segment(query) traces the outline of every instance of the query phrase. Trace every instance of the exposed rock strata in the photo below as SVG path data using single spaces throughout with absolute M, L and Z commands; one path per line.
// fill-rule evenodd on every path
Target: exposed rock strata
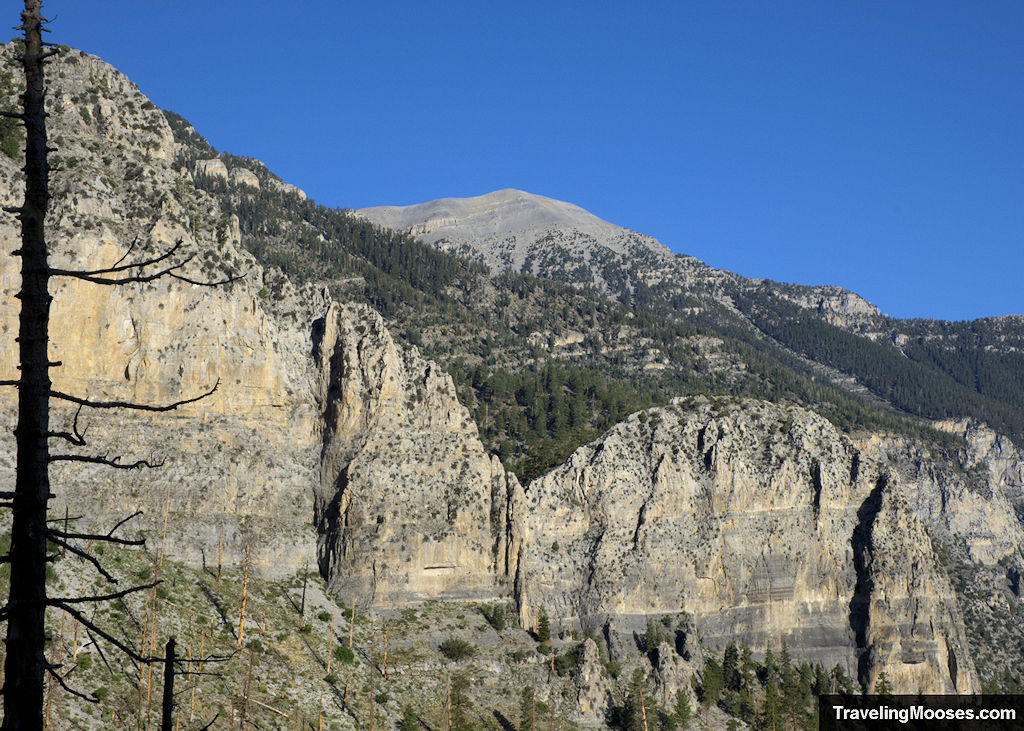
M 314 342 L 319 376 L 318 396 L 325 426 L 320 479 L 316 502 L 321 566 L 332 588 L 346 596 L 376 604 L 440 597 L 489 599 L 509 595 L 508 575 L 513 574 L 519 547 L 512 510 L 521 502 L 521 489 L 514 475 L 505 471 L 497 457 L 486 455 L 468 411 L 458 403 L 450 377 L 433 363 L 423 360 L 414 349 L 396 345 L 378 314 L 364 307 L 331 307 Z
M 611 656 L 624 658 L 649 617 L 670 617 L 677 640 L 657 647 L 659 684 L 668 691 L 699 670 L 701 650 L 744 639 L 754 648 L 785 639 L 796 656 L 844 666 L 870 684 L 883 667 L 901 689 L 968 692 L 978 688 L 952 591 L 932 553 L 929 537 L 942 532 L 967 546 L 972 558 L 989 566 L 1019 555 L 1024 544 L 1013 510 L 1024 496 L 1024 460 L 1008 441 L 977 427 L 953 425 L 967 436 L 979 479 L 942 469 L 919 444 L 871 436 L 854 445 L 813 413 L 752 402 L 724 406 L 700 401 L 634 415 L 524 491 L 484 449 L 446 374 L 389 335 L 380 317 L 369 309 L 336 305 L 315 289 L 297 291 L 276 272 L 262 270 L 240 246 L 238 224 L 189 183 L 189 170 L 173 168 L 174 140 L 163 117 L 127 80 L 97 60 L 72 51 L 77 59 L 54 89 L 53 137 L 63 137 L 65 170 L 55 175 L 51 235 L 58 265 L 94 268 L 114 263 L 137 235 L 143 257 L 182 240 L 182 254 L 195 256 L 186 273 L 204 280 L 245 272 L 245 280 L 214 289 L 176 282 L 110 288 L 66 281 L 55 288 L 52 349 L 57 389 L 88 396 L 164 404 L 220 384 L 211 397 L 166 415 L 100 414 L 85 417 L 95 452 L 165 461 L 160 470 L 124 473 L 93 466 L 56 469 L 56 513 L 84 514 L 83 526 L 107 527 L 139 508 L 152 547 L 196 565 L 239 564 L 250 541 L 261 572 L 284 576 L 318 559 L 334 590 L 349 601 L 382 605 L 433 598 L 476 599 L 518 596 L 525 623 L 544 605 L 559 626 L 586 625 L 602 630 Z M 0 378 L 15 378 L 16 262 L 0 258 Z M 609 699 L 592 642 L 585 646 L 579 702 L 595 712 Z M 807 305 L 847 318 L 869 314 L 862 303 L 838 289 Z M 13 470 L 13 400 L 2 392 L 0 475 Z M 0 155 L 0 198 L 12 205 L 20 191 L 17 165 Z M 615 254 L 662 257 L 658 247 L 626 238 Z M 14 220 L 2 218 L 0 236 L 8 251 L 17 245 Z M 422 231 L 444 231 L 455 219 L 440 213 Z
M 952 591 L 933 554 L 923 526 L 910 509 L 897 480 L 883 465 L 861 453 L 825 420 L 809 412 L 753 402 L 723 407 L 700 400 L 632 416 L 595 442 L 578 450 L 566 464 L 531 484 L 526 496 L 530 514 L 520 561 L 521 612 L 524 623 L 533 623 L 539 607 L 580 626 L 601 626 L 611 615 L 622 626 L 642 632 L 647 616 L 684 611 L 694 614 L 704 645 L 718 648 L 735 639 L 759 649 L 769 640 L 786 641 L 796 654 L 831 667 L 838 662 L 869 683 L 883 666 L 906 687 L 942 692 L 966 692 L 977 688 Z

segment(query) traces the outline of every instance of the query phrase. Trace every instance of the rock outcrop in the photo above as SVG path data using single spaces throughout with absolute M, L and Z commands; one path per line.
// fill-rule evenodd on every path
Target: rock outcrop
M 665 693 L 683 690 L 702 666 L 701 651 L 743 640 L 756 650 L 784 640 L 798 658 L 842 666 L 870 686 L 883 668 L 899 689 L 973 693 L 979 686 L 953 590 L 931 546 L 936 535 L 963 543 L 973 561 L 1018 570 L 1024 536 L 1013 511 L 1024 503 L 1024 460 L 1010 442 L 977 426 L 950 425 L 967 438 L 976 471 L 950 472 L 916 442 L 874 435 L 852 442 L 812 412 L 753 401 L 676 400 L 671 406 L 634 414 L 525 490 L 481 444 L 474 422 L 442 368 L 395 340 L 376 311 L 334 302 L 324 289 L 294 287 L 278 270 L 265 270 L 242 248 L 238 222 L 191 182 L 192 167 L 175 159 L 175 142 L 165 118 L 127 80 L 97 60 L 74 51 L 56 61 L 52 136 L 61 147 L 49 231 L 57 267 L 96 269 L 112 265 L 136 239 L 131 257 L 146 258 L 180 244 L 181 273 L 197 281 L 233 280 L 215 288 L 175 280 L 107 287 L 71 280 L 55 281 L 51 349 L 56 389 L 83 396 L 161 404 L 217 390 L 168 414 L 83 413 L 91 452 L 164 462 L 158 471 L 111 472 L 95 464 L 54 467 L 55 514 L 83 515 L 81 527 L 107 528 L 138 509 L 152 548 L 196 566 L 240 563 L 248 545 L 262 574 L 282 577 L 317 562 L 334 592 L 350 603 L 378 608 L 433 598 L 518 601 L 521 621 L 530 626 L 543 606 L 559 629 L 597 630 L 583 645 L 577 686 L 579 707 L 597 718 L 613 694 L 599 654 L 641 664 L 636 642 L 652 618 L 672 629 L 669 640 L 646 650 Z M 541 269 L 609 228 L 618 231 L 614 246 L 586 248 L 577 271 L 638 256 L 653 277 L 703 269 L 566 204 L 507 191 L 487 204 L 537 218 L 536 233 L 552 222 L 569 221 L 591 233 L 496 249 L 497 261 Z M 16 378 L 17 261 L 0 258 L 0 379 Z M 840 289 L 802 303 L 832 317 L 869 317 L 871 307 Z M 0 477 L 13 472 L 14 399 L 0 391 Z M 448 234 L 465 215 L 454 205 L 432 211 L 425 221 L 401 220 L 422 235 Z M 21 183 L 17 164 L 0 155 L 0 199 L 16 205 Z M 551 347 L 584 346 L 583 332 L 541 338 Z M 15 221 L 0 218 L 0 240 L 9 251 L 18 242 Z M 303 195 L 273 178 L 233 171 L 235 183 L 263 182 Z M 196 171 L 227 177 L 223 160 L 197 162 Z M 71 423 L 73 411 L 55 407 L 54 426 Z
M 522 502 L 522 491 L 514 475 L 505 472 L 498 458 L 486 455 L 469 412 L 457 401 L 451 379 L 433 363 L 422 360 L 415 349 L 396 345 L 378 314 L 366 308 L 334 306 L 318 324 L 314 346 L 319 377 L 318 394 L 325 428 L 316 506 L 321 568 L 340 595 L 380 605 L 438 597 L 488 599 L 508 596 L 519 548 L 514 510 Z
M 969 692 L 978 688 L 951 588 L 935 558 L 925 531 L 887 467 L 860 452 L 825 420 L 809 412 L 756 402 L 724 403 L 680 401 L 630 417 L 599 440 L 576 451 L 566 464 L 531 484 L 527 492 L 528 518 L 519 565 L 520 606 L 523 623 L 532 624 L 539 608 L 580 627 L 602 627 L 611 617 L 620 632 L 642 632 L 649 616 L 683 612 L 693 614 L 704 646 L 719 649 L 734 639 L 762 649 L 768 641 L 785 641 L 796 655 L 831 667 L 838 663 L 869 684 L 882 668 L 906 687 L 938 692 Z
M 226 166 L 222 160 L 218 158 L 200 160 L 195 163 L 195 173 L 200 174 L 227 179 L 229 174 Z

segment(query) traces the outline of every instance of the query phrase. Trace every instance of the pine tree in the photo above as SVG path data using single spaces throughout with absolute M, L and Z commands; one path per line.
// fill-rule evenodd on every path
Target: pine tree
M 536 725 L 535 715 L 536 713 L 534 693 L 533 688 L 528 685 L 524 686 L 520 694 L 520 718 L 518 727 L 518 731 L 535 731 Z
M 704 672 L 701 681 L 701 702 L 707 705 L 713 705 L 717 703 L 720 698 L 723 687 L 723 683 L 722 668 L 714 657 L 710 655 L 706 657 Z
M 413 708 L 409 705 L 404 705 L 402 715 L 399 726 L 399 731 L 419 731 L 421 728 L 421 724 Z
M 775 677 L 770 677 L 766 686 L 756 724 L 757 728 L 761 731 L 777 731 L 781 726 L 781 702 Z
M 735 643 L 731 642 L 726 648 L 724 652 L 722 666 L 723 680 L 725 688 L 732 691 L 739 691 L 742 683 L 739 666 L 739 653 Z
M 549 619 L 544 608 L 542 606 L 538 612 L 537 626 L 536 633 L 538 642 L 543 645 L 548 643 L 550 641 L 551 635 Z
M 451 723 L 453 731 L 473 731 L 474 727 L 469 718 L 472 707 L 467 691 L 470 686 L 470 681 L 465 675 L 458 673 L 451 677 L 450 703 L 451 711 Z
M 893 694 L 893 687 L 885 670 L 882 670 L 877 677 L 875 682 L 874 691 L 875 695 L 887 696 Z
M 690 704 L 689 698 L 685 691 L 681 690 L 677 692 L 675 702 L 673 713 L 674 720 L 679 729 L 686 729 L 692 719 L 692 710 Z
M 621 725 L 628 731 L 654 731 L 657 717 L 657 709 L 653 699 L 653 695 L 647 685 L 647 680 L 642 668 L 636 668 L 632 674 L 624 701 L 619 713 Z

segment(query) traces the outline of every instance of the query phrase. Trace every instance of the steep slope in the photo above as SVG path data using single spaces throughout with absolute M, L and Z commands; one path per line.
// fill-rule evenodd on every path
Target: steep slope
M 468 411 L 458 403 L 450 377 L 418 354 L 395 344 L 379 315 L 367 308 L 331 308 L 314 326 L 314 350 L 319 372 L 318 400 L 323 404 L 324 440 L 316 505 L 322 571 L 337 594 L 361 599 L 379 607 L 432 598 L 495 600 L 510 595 L 508 576 L 514 573 L 519 540 L 513 533 L 515 507 L 521 503 L 522 491 L 514 475 L 507 474 L 496 457 L 487 457 Z
M 359 214 L 382 225 L 396 227 L 438 247 L 479 258 L 498 271 L 524 272 L 590 289 L 618 299 L 639 311 L 653 312 L 669 320 L 703 318 L 720 331 L 733 332 L 748 340 L 763 337 L 817 366 L 819 374 L 842 388 L 857 385 L 904 412 L 930 419 L 969 417 L 982 420 L 1020 441 L 1024 438 L 1024 356 L 1021 352 L 1024 335 L 1020 318 L 994 318 L 967 324 L 920 320 L 902 321 L 887 317 L 860 296 L 836 286 L 813 287 L 740 277 L 727 271 L 715 270 L 690 257 L 675 255 L 652 238 L 606 223 L 573 205 L 518 191 L 499 191 L 474 198 L 441 200 L 407 207 L 364 208 Z
M 377 207 L 359 210 L 358 214 L 384 227 L 405 231 L 443 250 L 478 258 L 494 272 L 510 271 L 594 286 L 604 293 L 613 291 L 618 282 L 607 282 L 605 268 L 614 263 L 617 268 L 645 257 L 653 261 L 674 259 L 675 255 L 654 239 L 623 229 L 600 219 L 575 205 L 512 189 L 507 189 L 472 198 L 449 198 L 406 207 Z
M 695 258 L 676 254 L 654 238 L 605 222 L 576 205 L 509 188 L 468 199 L 449 198 L 404 207 L 384 206 L 361 209 L 357 213 L 380 225 L 408 232 L 432 246 L 479 258 L 496 272 L 513 271 L 593 287 L 603 293 L 618 297 L 665 284 L 682 292 L 712 292 L 732 283 L 751 281 L 724 271 L 711 269 Z M 878 309 L 853 293 L 837 287 L 806 287 L 787 285 L 783 297 L 841 322 L 856 322 L 879 315 Z
M 48 230 L 54 266 L 93 270 L 116 263 L 134 245 L 126 262 L 153 256 L 180 241 L 178 262 L 192 257 L 180 272 L 196 280 L 216 280 L 244 271 L 248 278 L 218 287 L 202 287 L 170 279 L 113 288 L 60 277 L 54 282 L 50 353 L 64 365 L 54 370 L 55 389 L 84 397 L 163 404 L 198 395 L 217 385 L 216 391 L 202 401 L 165 414 L 83 410 L 79 424 L 88 436 L 88 447 L 68 452 L 164 462 L 165 468 L 120 472 L 97 465 L 54 465 L 55 512 L 82 515 L 81 527 L 106 529 L 139 509 L 144 513 L 131 527 L 148 530 L 153 544 L 192 563 L 238 562 L 251 542 L 255 563 L 268 574 L 289 574 L 311 559 L 316 539 L 308 526 L 313 500 L 307 486 L 317 473 L 316 411 L 306 394 L 311 388 L 305 333 L 264 306 L 258 292 L 266 282 L 263 272 L 239 245 L 237 228 L 171 167 L 175 142 L 162 114 L 126 78 L 96 59 L 69 49 L 55 67 L 49 137 L 57 147 Z M 4 297 L 0 305 L 0 345 L 5 379 L 15 375 L 18 271 L 13 256 L 0 259 Z M 15 162 L 0 157 L 0 198 L 13 205 L 22 188 Z M 12 217 L 4 216 L 0 228 L 5 250 L 13 250 L 18 234 Z M 59 429 L 69 429 L 75 412 L 56 403 L 51 421 Z M 3 423 L 14 426 L 13 393 L 4 389 Z M 284 285 L 293 304 L 316 309 L 316 296 L 296 297 L 293 287 Z M 4 453 L 14 453 L 9 429 L 4 429 Z M 69 445 L 54 442 L 55 452 Z
M 757 648 L 781 639 L 797 655 L 831 668 L 838 663 L 869 687 L 882 669 L 902 687 L 935 692 L 975 692 L 979 687 L 953 591 L 932 550 L 924 526 L 911 509 L 895 473 L 869 453 L 861 452 L 816 414 L 756 402 L 724 403 L 697 399 L 646 411 L 627 419 L 597 441 L 577 451 L 566 464 L 533 483 L 527 493 L 529 516 L 518 580 L 523 621 L 533 624 L 540 606 L 577 628 L 596 627 L 622 635 L 643 631 L 649 615 L 692 615 L 704 646 L 721 647 L 733 640 Z
M 366 632 L 353 674 L 361 698 L 374 698 L 374 681 L 413 703 L 422 687 L 440 700 L 441 644 L 449 633 L 488 648 L 461 667 L 495 698 L 480 727 L 495 726 L 521 688 L 539 683 L 557 713 L 602 728 L 637 669 L 667 698 L 704 673 L 703 653 L 720 653 L 730 638 L 747 639 L 760 654 L 767 639 L 790 642 L 796 657 L 839 664 L 870 684 L 882 668 L 905 689 L 977 689 L 972 657 L 984 657 L 993 673 L 1012 666 L 977 630 L 964 639 L 962 614 L 994 603 L 951 587 L 944 571 L 963 556 L 1010 581 L 1021 570 L 1021 540 L 1012 505 L 1020 503 L 1020 457 L 1008 439 L 961 424 L 945 448 L 898 434 L 862 434 L 856 444 L 811 410 L 756 401 L 695 398 L 605 424 L 671 393 L 759 389 L 779 396 L 878 417 L 878 407 L 840 398 L 775 355 L 778 347 L 733 335 L 750 324 L 735 318 L 728 332 L 666 319 L 590 293 L 521 275 L 490 279 L 482 267 L 309 202 L 252 160 L 196 156 L 197 138 L 151 105 L 130 82 L 99 60 L 71 50 L 54 65 L 52 126 L 60 160 L 50 234 L 60 265 L 94 268 L 116 261 L 137 236 L 134 257 L 159 252 L 180 239 L 187 273 L 198 280 L 245 272 L 245 279 L 214 288 L 174 281 L 107 288 L 68 282 L 55 289 L 53 350 L 59 389 L 95 397 L 167 402 L 219 386 L 211 396 L 169 414 L 85 414 L 91 450 L 165 461 L 161 470 L 121 473 L 94 467 L 55 470 L 54 514 L 82 515 L 78 525 L 106 528 L 137 509 L 153 555 L 123 563 L 124 578 L 145 577 L 166 558 L 184 565 L 164 569 L 184 582 L 235 571 L 206 594 L 181 590 L 181 606 L 149 628 L 161 635 L 184 628 L 193 604 L 220 612 L 219 639 L 231 644 L 238 571 L 250 552 L 252 581 L 269 582 L 260 599 L 286 636 L 274 638 L 273 688 L 292 672 L 338 698 L 320 673 L 333 642 L 318 624 L 316 648 L 294 637 L 282 614 L 297 597 L 297 571 L 318 564 L 331 592 L 387 632 L 406 675 L 380 679 L 378 634 Z M 480 438 L 490 433 L 506 439 L 520 427 L 505 416 L 523 413 L 523 422 L 578 448 L 565 465 L 553 451 L 525 491 Z M 3 379 L 13 377 L 17 274 L 9 258 L 0 262 Z M 548 657 L 521 630 L 497 628 L 485 617 L 512 600 L 528 626 L 546 606 L 555 629 Z M 428 321 L 437 333 L 464 332 L 461 344 L 487 345 L 497 332 L 509 345 L 466 352 L 421 334 L 422 347 L 401 342 Z M 13 203 L 20 187 L 17 165 L 0 156 L 0 199 Z M 102 613 L 120 632 L 142 633 L 138 606 Z M 93 585 L 89 567 L 66 561 L 60 567 L 74 591 Z M 663 643 L 636 634 L 664 617 L 675 634 Z M 263 262 L 274 258 L 310 269 L 295 280 Z M 8 435 L 0 448 L 1 474 L 11 477 L 14 450 Z M 13 427 L 13 394 L 0 393 L 0 419 Z M 357 712 L 337 701 L 337 723 L 354 728 Z M 8 249 L 17 246 L 14 225 L 4 219 L 0 234 Z M 1010 614 L 1021 606 L 1010 585 L 999 595 Z M 999 639 L 1009 648 L 1022 637 L 1013 625 Z M 125 689 L 115 712 L 136 707 Z M 299 692 L 287 702 L 311 705 L 313 695 Z M 365 304 L 370 295 L 380 298 L 383 315 Z M 60 410 L 54 423 L 70 423 L 74 413 Z M 386 717 L 395 722 L 402 708 L 392 702 Z M 176 605 L 173 583 L 160 598 Z

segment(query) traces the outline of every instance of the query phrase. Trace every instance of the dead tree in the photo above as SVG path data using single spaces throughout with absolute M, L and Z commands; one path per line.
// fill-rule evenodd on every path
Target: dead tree
M 51 398 L 92 409 L 125 409 L 158 412 L 169 411 L 211 395 L 217 386 L 203 394 L 160 406 L 120 401 L 98 401 L 53 390 L 50 369 L 61 365 L 48 359 L 50 305 L 53 299 L 48 290 L 51 277 L 71 277 L 105 286 L 149 282 L 168 277 L 199 285 L 216 286 L 240 278 L 234 277 L 216 282 L 196 281 L 183 273 L 192 256 L 181 257 L 181 240 L 153 257 L 133 260 L 134 244 L 115 265 L 90 271 L 53 268 L 49 263 L 44 224 L 50 199 L 47 132 L 46 127 L 44 66 L 59 50 L 43 40 L 42 0 L 25 0 L 21 26 L 25 47 L 20 59 L 27 80 L 20 113 L 2 113 L 18 121 L 26 130 L 25 159 L 25 196 L 22 206 L 4 209 L 16 215 L 21 224 L 21 245 L 13 254 L 21 258 L 21 308 L 19 324 L 19 378 L 0 384 L 18 388 L 18 419 L 15 431 L 17 456 L 15 491 L 0 493 L 0 506 L 12 508 L 11 548 L 0 560 L 11 564 L 9 601 L 0 610 L 0 619 L 7 622 L 5 669 L 3 731 L 14 729 L 33 731 L 43 728 L 44 691 L 47 672 L 67 691 L 86 700 L 94 700 L 71 688 L 57 666 L 48 665 L 44 653 L 46 608 L 57 608 L 140 664 L 161 663 L 165 659 L 140 653 L 92 622 L 80 609 L 81 604 L 110 601 L 156 586 L 155 582 L 105 594 L 76 597 L 48 597 L 46 589 L 46 565 L 60 554 L 48 555 L 47 543 L 85 559 L 108 581 L 117 583 L 95 556 L 75 543 L 97 541 L 139 546 L 145 542 L 113 535 L 134 515 L 118 523 L 107 534 L 82 533 L 48 526 L 48 502 L 52 496 L 48 468 L 54 462 L 84 462 L 120 469 L 133 469 L 159 466 L 143 459 L 126 462 L 115 456 L 79 454 L 50 454 L 50 440 L 60 440 L 75 447 L 88 446 L 76 414 L 69 431 L 52 431 L 50 425 Z

